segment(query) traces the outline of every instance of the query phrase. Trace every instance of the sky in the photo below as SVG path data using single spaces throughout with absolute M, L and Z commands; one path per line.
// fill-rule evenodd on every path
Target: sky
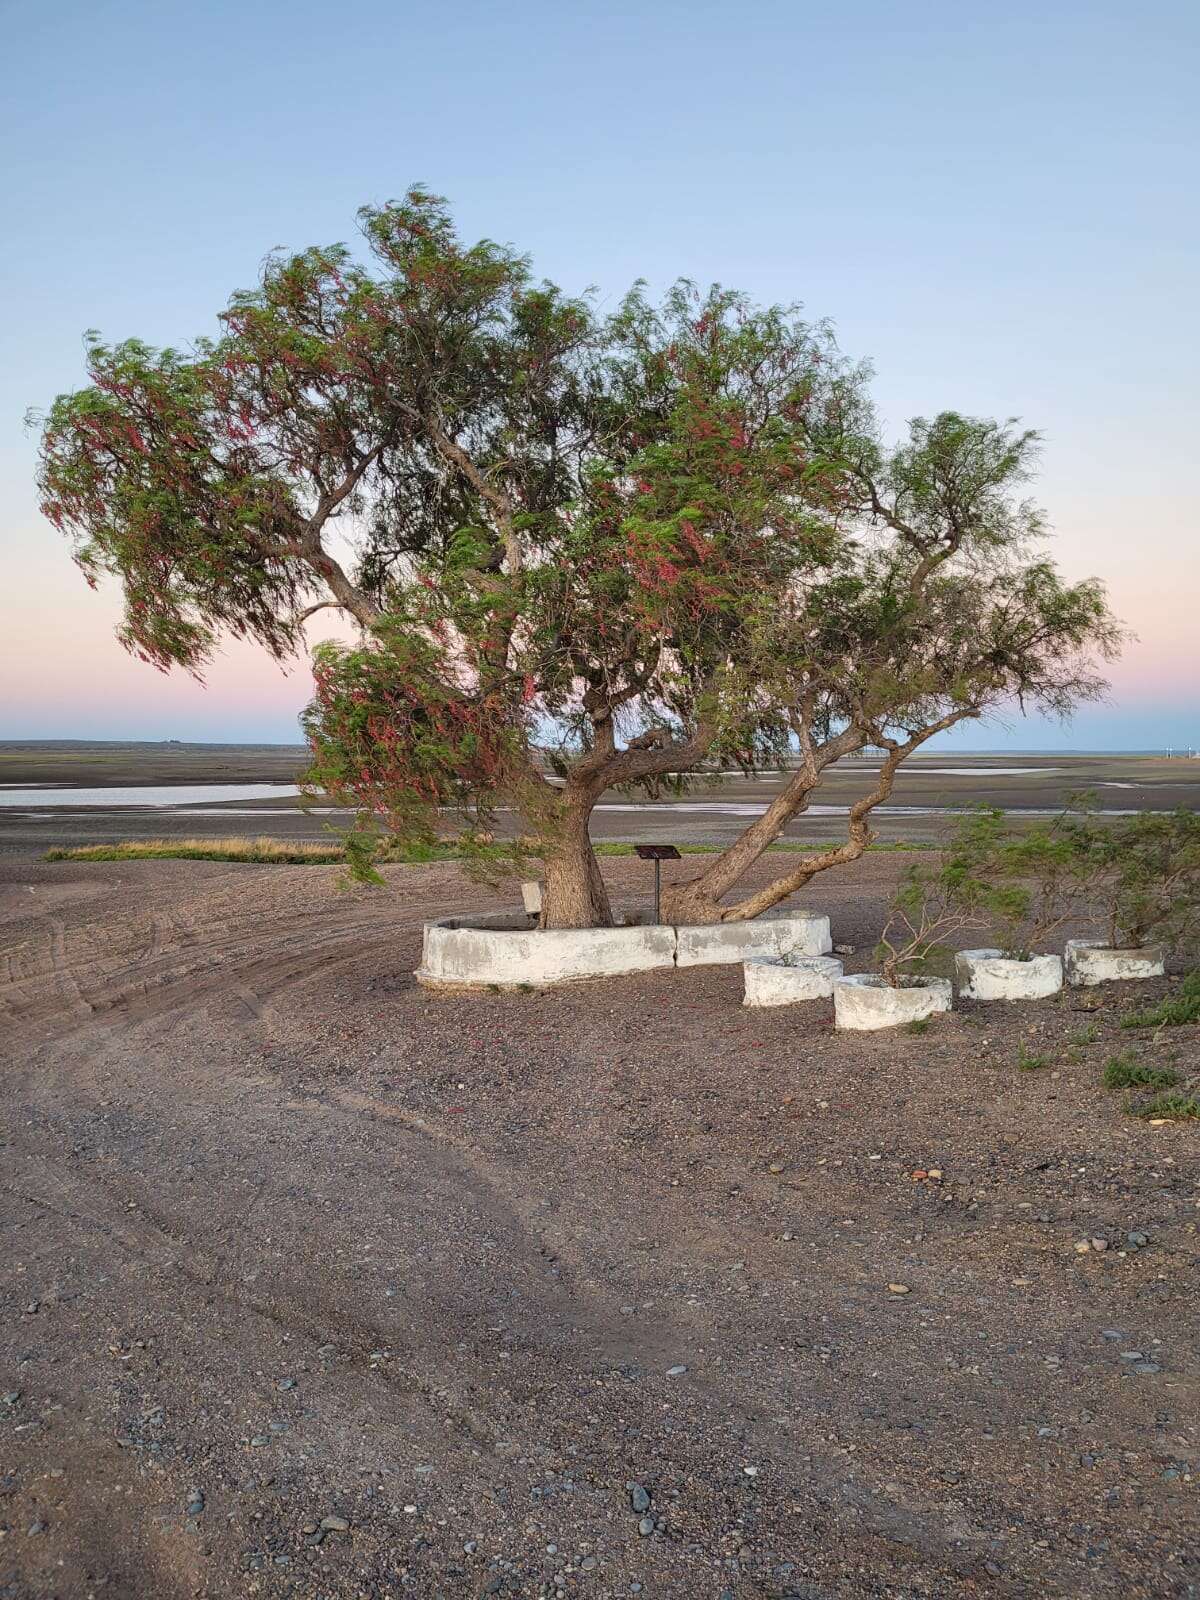
M 345 11 L 309 0 L 60 0 L 42 8 L 0 0 L 7 73 L 0 111 L 0 195 L 9 243 L 0 256 L 0 738 L 128 738 L 292 742 L 311 681 L 303 661 L 286 674 L 249 645 L 225 648 L 202 686 L 178 673 L 165 677 L 127 656 L 112 637 L 120 597 L 86 589 L 64 540 L 39 517 L 33 483 L 37 442 L 23 414 L 84 382 L 82 331 L 179 345 L 208 332 L 232 290 L 252 284 L 267 251 L 356 238 L 356 209 L 398 197 L 416 180 L 451 198 L 463 234 L 498 238 L 531 252 L 536 270 L 576 292 L 592 284 L 610 304 L 639 276 L 659 290 L 679 275 L 736 286 L 761 301 L 802 301 L 809 316 L 831 318 L 846 354 L 875 363 L 877 400 L 889 431 L 940 409 L 1022 419 L 1045 435 L 1037 493 L 1055 531 L 1051 552 L 1069 577 L 1104 577 L 1116 611 L 1136 636 L 1112 671 L 1111 699 L 1063 726 L 1011 715 L 948 741 L 961 747 L 1135 749 L 1200 743 L 1200 542 L 1192 474 L 1198 418 L 1200 214 L 1200 9 L 1193 3 L 1011 3 L 998 7 L 882 0 L 598 3 L 363 0 Z

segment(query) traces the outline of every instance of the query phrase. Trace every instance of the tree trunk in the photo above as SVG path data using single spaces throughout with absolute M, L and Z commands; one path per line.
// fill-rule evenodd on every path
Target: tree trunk
M 546 929 L 609 927 L 613 925 L 612 910 L 588 830 L 591 805 L 571 796 L 553 842 L 547 846 L 540 927 Z
M 853 732 L 841 735 L 806 760 L 759 819 L 750 824 L 730 847 L 711 860 L 697 876 L 663 891 L 663 919 L 678 925 L 714 923 L 751 918 L 767 906 L 747 910 L 742 905 L 722 906 L 721 899 L 738 882 L 782 832 L 787 823 L 805 810 L 827 767 L 850 750 L 861 747 L 863 737 Z

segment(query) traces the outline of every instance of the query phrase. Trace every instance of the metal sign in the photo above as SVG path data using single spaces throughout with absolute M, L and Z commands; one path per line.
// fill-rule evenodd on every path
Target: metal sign
M 654 903 L 654 921 L 657 925 L 661 920 L 660 908 L 661 886 L 661 861 L 681 859 L 680 852 L 674 845 L 664 844 L 636 844 L 634 848 L 637 857 L 646 860 L 653 860 L 655 872 Z

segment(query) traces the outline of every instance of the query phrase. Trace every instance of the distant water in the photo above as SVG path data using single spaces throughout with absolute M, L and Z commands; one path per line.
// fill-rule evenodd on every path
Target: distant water
M 215 784 L 79 788 L 54 786 L 24 789 L 0 786 L 0 807 L 133 807 L 158 808 L 296 796 L 301 791 L 294 785 L 267 783 L 249 784 Z

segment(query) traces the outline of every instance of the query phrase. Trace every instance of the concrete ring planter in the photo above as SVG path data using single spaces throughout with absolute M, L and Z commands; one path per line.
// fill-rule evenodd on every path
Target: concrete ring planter
M 1043 954 L 1024 959 L 1006 957 L 998 949 L 978 949 L 958 952 L 955 958 L 956 975 L 961 997 L 981 1001 L 1039 999 L 1056 993 L 1063 988 L 1063 961 L 1057 954 Z
M 834 980 L 843 976 L 843 964 L 839 959 L 827 956 L 805 956 L 790 964 L 782 958 L 764 956 L 750 958 L 744 962 L 744 1007 L 773 1007 L 826 998 L 832 995 Z
M 425 986 L 447 988 L 498 987 L 504 988 L 541 987 L 589 978 L 608 977 L 661 968 L 740 962 L 754 956 L 819 955 L 832 949 L 828 917 L 799 911 L 748 922 L 679 927 L 647 923 L 635 912 L 614 928 L 538 930 L 535 918 L 521 913 L 443 919 L 425 924 L 422 962 L 415 975 Z
M 836 1028 L 846 1030 L 868 1031 L 893 1027 L 920 1020 L 937 1013 L 950 1011 L 953 1003 L 953 987 L 949 980 L 934 977 L 907 979 L 899 990 L 886 985 L 880 976 L 868 973 L 845 976 L 835 981 L 833 987 Z
M 1092 986 L 1106 981 L 1148 979 L 1165 975 L 1165 954 L 1161 946 L 1123 949 L 1109 947 L 1097 940 L 1069 940 L 1066 945 L 1065 964 L 1067 980 L 1072 986 Z

